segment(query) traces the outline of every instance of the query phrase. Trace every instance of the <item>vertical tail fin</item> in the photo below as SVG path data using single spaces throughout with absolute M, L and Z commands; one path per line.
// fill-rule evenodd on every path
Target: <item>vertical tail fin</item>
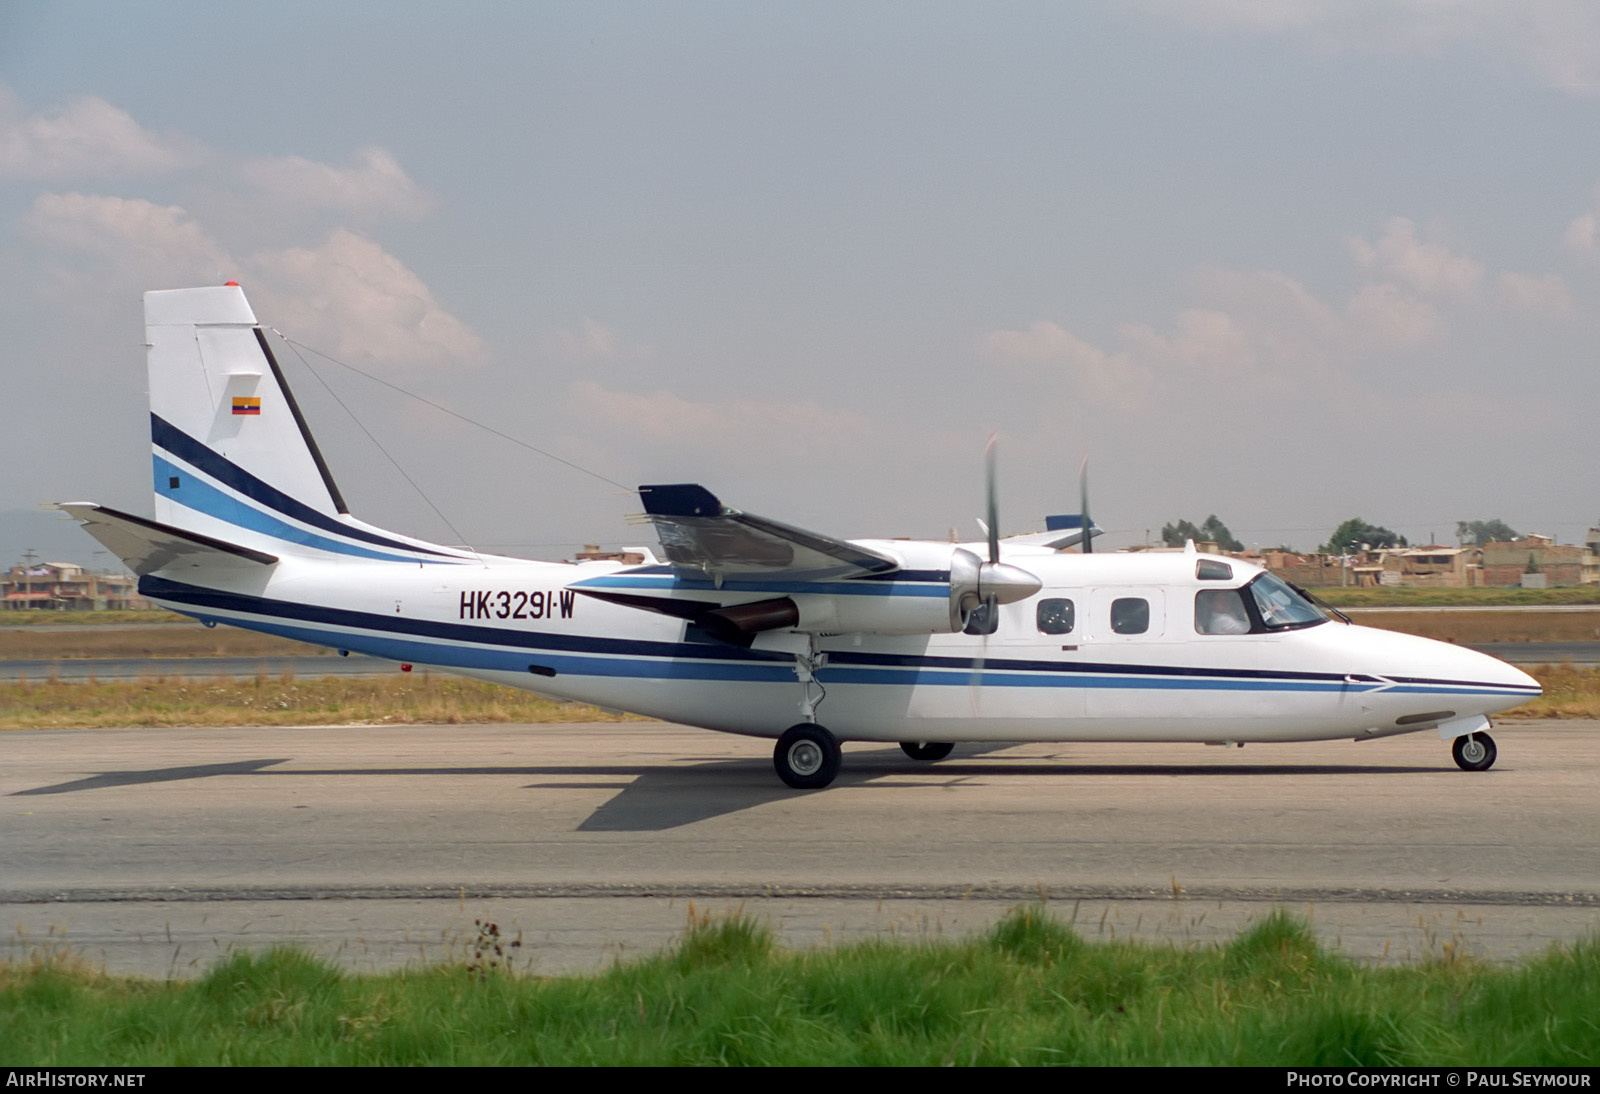
M 287 545 L 342 556 L 414 560 L 418 554 L 461 558 L 460 552 L 372 528 L 351 518 L 241 288 L 231 283 L 226 286 L 147 292 L 144 298 L 150 393 L 156 518 L 163 524 L 276 553 Z

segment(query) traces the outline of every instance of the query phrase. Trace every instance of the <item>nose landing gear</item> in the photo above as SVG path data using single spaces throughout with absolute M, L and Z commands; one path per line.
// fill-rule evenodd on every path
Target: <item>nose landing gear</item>
M 1497 757 L 1497 751 L 1493 739 L 1486 733 L 1473 733 L 1456 738 L 1452 745 L 1452 755 L 1459 768 L 1468 771 L 1484 771 L 1493 766 Z

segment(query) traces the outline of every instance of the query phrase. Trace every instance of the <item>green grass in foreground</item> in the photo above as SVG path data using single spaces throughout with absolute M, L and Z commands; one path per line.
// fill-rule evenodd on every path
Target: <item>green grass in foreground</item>
M 782 952 L 765 929 L 745 919 L 698 921 L 675 951 L 587 978 L 538 979 L 474 965 L 355 978 L 292 949 L 230 957 L 195 983 L 115 980 L 50 960 L 0 967 L 0 1038 L 9 1065 L 577 1064 L 902 1065 L 964 1064 L 1407 1065 L 1595 1065 L 1600 1054 L 1600 941 L 1590 941 L 1506 968 L 1449 960 L 1418 967 L 1366 968 L 1319 947 L 1303 922 L 1277 912 L 1223 947 L 1186 949 L 1124 943 L 1089 943 L 1036 907 L 1017 909 L 985 937 L 963 942 L 870 942 L 804 953 Z

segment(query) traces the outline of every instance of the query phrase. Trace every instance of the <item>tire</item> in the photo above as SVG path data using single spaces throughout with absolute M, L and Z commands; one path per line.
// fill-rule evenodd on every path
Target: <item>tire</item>
M 1492 767 L 1497 757 L 1497 750 L 1493 739 L 1486 733 L 1473 733 L 1456 738 L 1452 745 L 1452 755 L 1459 768 L 1468 771 L 1485 771 Z
M 780 736 L 774 750 L 774 766 L 780 779 L 794 789 L 820 789 L 830 785 L 837 775 L 841 764 L 841 749 L 835 737 L 822 726 L 811 723 L 802 723 L 791 727 Z
M 931 762 L 941 760 L 949 756 L 953 749 L 953 744 L 948 742 L 925 742 L 905 741 L 900 743 L 900 747 L 907 757 L 914 760 Z

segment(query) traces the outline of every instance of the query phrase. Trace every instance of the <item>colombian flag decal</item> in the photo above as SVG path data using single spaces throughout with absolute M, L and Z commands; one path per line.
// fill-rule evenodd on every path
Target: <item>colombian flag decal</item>
M 260 415 L 260 397 L 233 397 L 232 402 L 232 414 L 237 415 Z

